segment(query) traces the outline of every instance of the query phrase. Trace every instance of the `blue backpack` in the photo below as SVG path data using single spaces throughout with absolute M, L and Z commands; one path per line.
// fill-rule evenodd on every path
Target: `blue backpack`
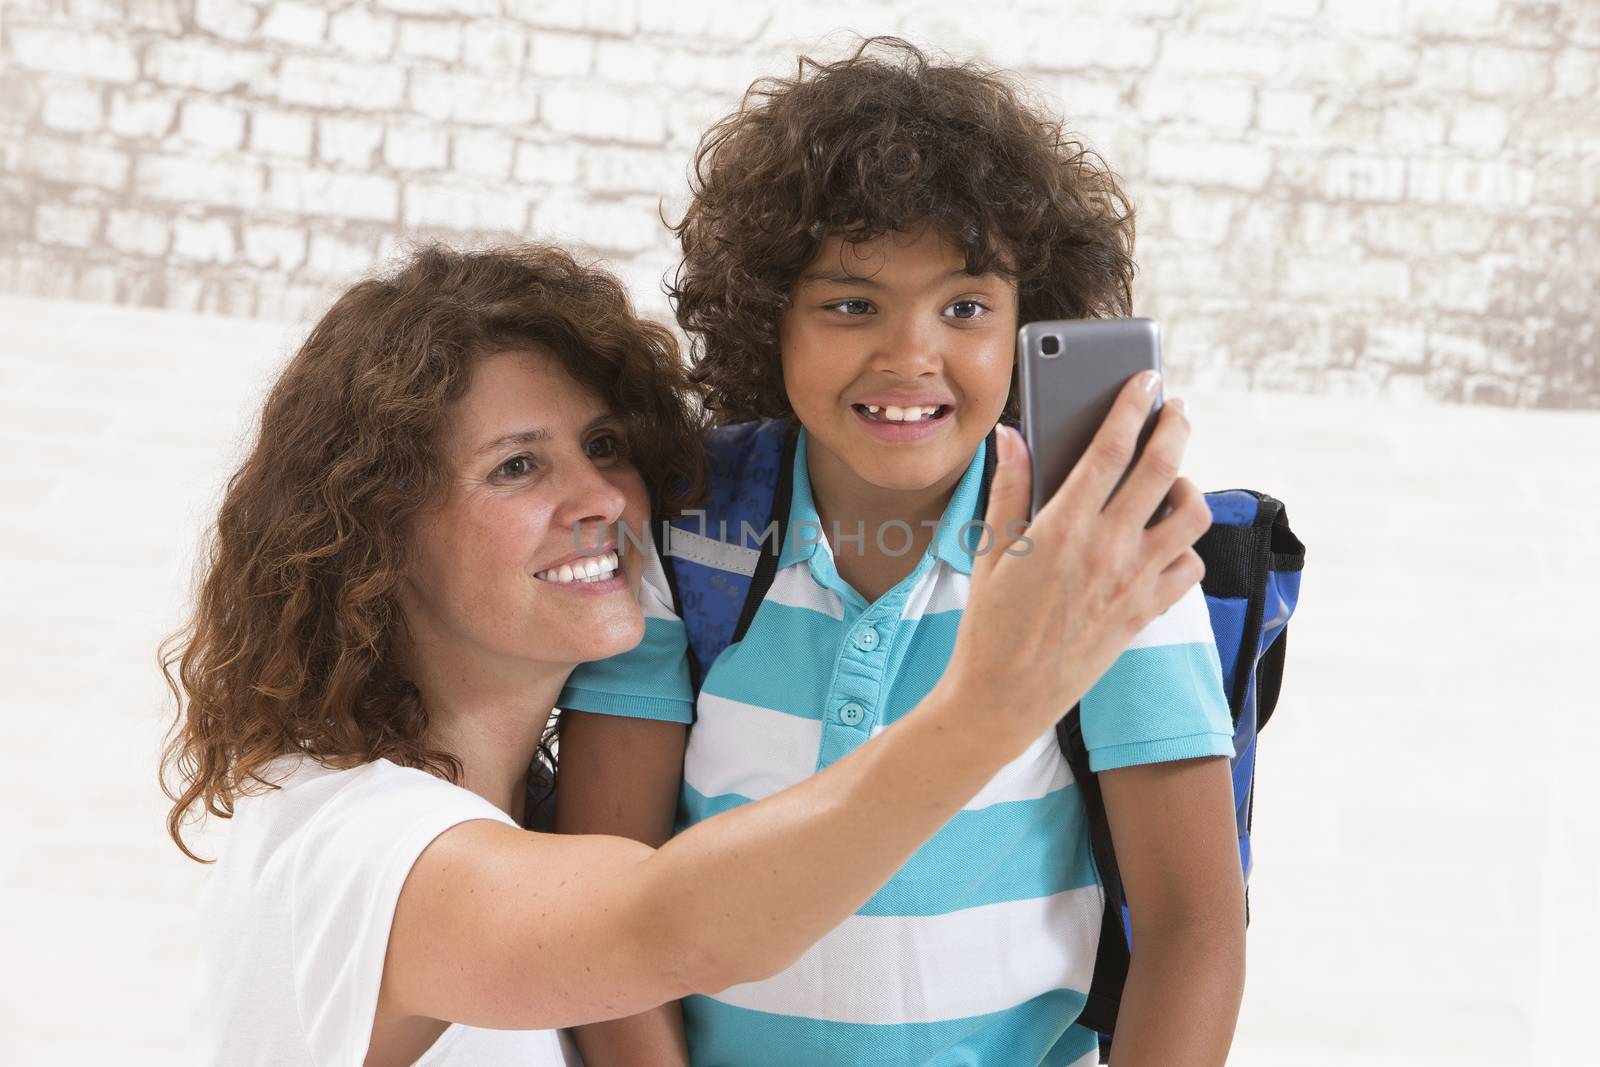
M 788 421 L 766 420 L 716 428 L 706 438 L 710 491 L 704 508 L 655 528 L 667 530 L 661 556 L 677 610 L 687 630 L 693 681 L 697 693 L 709 669 L 724 649 L 742 639 L 775 576 L 790 504 L 786 472 L 793 464 L 797 435 Z M 1287 644 L 1286 626 L 1297 599 L 1305 549 L 1289 528 L 1284 506 L 1272 497 L 1245 489 L 1206 494 L 1214 525 L 1194 546 L 1207 566 L 1202 586 L 1216 639 L 1235 733 L 1232 771 L 1241 862 L 1247 882 L 1250 870 L 1256 739 L 1277 706 Z M 1107 901 L 1091 988 L 1079 1023 L 1111 1036 L 1129 963 L 1129 922 L 1098 781 L 1091 771 L 1075 706 L 1057 726 L 1058 740 L 1083 794 L 1089 820 L 1092 851 L 1104 884 Z M 995 442 L 990 434 L 977 514 L 983 514 L 994 470 Z

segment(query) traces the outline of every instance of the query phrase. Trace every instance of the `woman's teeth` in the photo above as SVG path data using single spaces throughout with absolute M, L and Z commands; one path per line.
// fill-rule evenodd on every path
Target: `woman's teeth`
M 944 409 L 944 405 L 900 407 L 891 405 L 885 406 L 867 404 L 862 406 L 869 414 L 885 421 L 906 422 L 932 418 Z
M 614 575 L 618 567 L 618 555 L 614 551 L 535 573 L 537 578 L 544 581 L 558 583 L 578 582 L 591 583 L 608 579 Z

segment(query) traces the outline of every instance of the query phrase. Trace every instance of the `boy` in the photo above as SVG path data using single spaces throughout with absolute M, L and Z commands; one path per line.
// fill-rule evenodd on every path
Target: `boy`
M 935 65 L 902 41 L 869 41 L 851 58 L 827 65 L 802 59 L 796 78 L 756 83 L 737 112 L 709 131 L 697 155 L 695 196 L 677 230 L 685 256 L 673 289 L 678 318 L 699 352 L 695 373 L 717 424 L 779 418 L 795 423 L 794 461 L 775 475 L 791 504 L 777 573 L 745 636 L 705 668 L 698 698 L 684 687 L 682 623 L 665 619 L 637 651 L 577 670 L 564 694 L 562 756 L 583 786 L 560 799 L 561 829 L 624 834 L 659 845 L 678 820 L 686 825 L 782 788 L 836 761 L 916 704 L 945 669 L 968 587 L 972 555 L 957 531 L 979 517 L 987 436 L 1002 416 L 1016 416 L 1012 350 L 1019 322 L 1130 313 L 1133 215 L 1113 175 L 999 77 L 965 65 Z M 1093 967 L 1104 897 L 1090 853 L 1082 800 L 1051 733 L 996 779 L 856 913 L 784 973 L 682 1004 L 689 1058 L 695 1065 L 970 1064 L 1059 1066 L 1097 1062 L 1096 1035 L 1075 1024 Z M 1081 703 L 1084 734 L 1103 792 L 1136 930 L 1116 1044 L 1120 1064 L 1221 1064 L 1230 1041 L 1243 983 L 1243 902 L 1228 769 L 1232 732 L 1206 609 L 1198 587 L 1139 636 Z M 672 1007 L 579 1032 L 589 1065 L 670 1062 L 681 1054 Z

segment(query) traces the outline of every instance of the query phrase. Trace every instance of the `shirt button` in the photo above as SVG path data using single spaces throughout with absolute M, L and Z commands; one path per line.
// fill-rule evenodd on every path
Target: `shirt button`
M 872 652 L 879 645 L 879 635 L 875 629 L 867 628 L 859 633 L 856 637 L 855 642 L 858 649 L 865 652 Z
M 864 717 L 865 709 L 857 703 L 852 702 L 844 705 L 839 709 L 839 717 L 841 722 L 846 725 L 853 726 L 858 725 Z

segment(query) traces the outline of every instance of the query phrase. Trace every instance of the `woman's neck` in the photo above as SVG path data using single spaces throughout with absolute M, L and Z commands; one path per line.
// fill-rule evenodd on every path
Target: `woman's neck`
M 555 702 L 572 667 L 552 664 L 546 670 L 509 676 L 486 668 L 440 670 L 436 667 L 414 672 L 428 713 L 428 744 L 456 756 L 463 770 L 459 785 L 483 797 L 521 824 L 523 820 L 528 771 L 535 758 Z

